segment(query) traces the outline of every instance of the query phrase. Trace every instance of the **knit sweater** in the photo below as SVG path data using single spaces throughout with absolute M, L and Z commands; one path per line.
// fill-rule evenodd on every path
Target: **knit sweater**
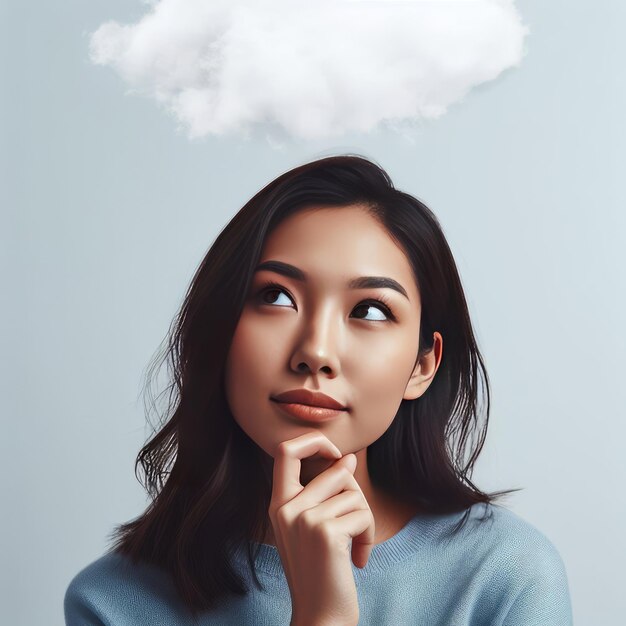
M 478 504 L 471 507 L 469 520 L 457 534 L 445 535 L 461 517 L 462 513 L 432 516 L 417 515 L 390 539 L 374 546 L 366 566 L 362 570 L 352 564 L 359 606 L 359 626 L 568 626 L 572 624 L 572 611 L 566 571 L 558 550 L 543 533 L 515 513 L 499 505 Z M 233 554 L 233 565 L 243 577 L 250 590 L 244 597 L 232 596 L 217 609 L 204 612 L 196 623 L 183 604 L 168 573 L 149 564 L 134 565 L 124 556 L 114 553 L 105 554 L 77 573 L 65 592 L 64 607 L 67 626 L 190 626 L 195 623 L 201 626 L 289 625 L 291 616 L 290 592 L 278 550 L 273 546 L 261 543 L 254 567 L 265 590 L 256 589 L 242 547 Z

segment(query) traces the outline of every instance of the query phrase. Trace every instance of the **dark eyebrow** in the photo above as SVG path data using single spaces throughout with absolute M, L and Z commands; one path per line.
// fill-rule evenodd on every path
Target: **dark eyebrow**
M 380 288 L 386 288 L 393 289 L 409 299 L 406 290 L 398 282 L 393 279 L 388 277 L 372 276 L 363 276 L 352 279 L 348 282 L 348 288 L 353 289 Z M 303 282 L 307 282 L 307 274 L 295 266 L 280 261 L 270 260 L 259 264 L 254 271 L 266 270 L 275 272 L 298 281 Z

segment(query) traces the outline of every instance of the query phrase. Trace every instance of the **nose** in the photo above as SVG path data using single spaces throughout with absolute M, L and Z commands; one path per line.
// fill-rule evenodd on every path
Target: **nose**
M 334 320 L 332 310 L 322 311 L 304 321 L 303 329 L 296 342 L 290 363 L 292 370 L 299 373 L 308 372 L 315 374 L 322 371 L 333 379 L 339 374 L 339 348 L 338 343 L 340 334 L 339 323 Z

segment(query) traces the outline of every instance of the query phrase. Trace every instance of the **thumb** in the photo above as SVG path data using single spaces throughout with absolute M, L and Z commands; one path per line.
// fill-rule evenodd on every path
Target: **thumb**
M 352 540 L 351 555 L 352 560 L 355 566 L 361 569 L 366 566 L 370 556 L 373 547 L 372 544 L 359 542 L 356 537 Z

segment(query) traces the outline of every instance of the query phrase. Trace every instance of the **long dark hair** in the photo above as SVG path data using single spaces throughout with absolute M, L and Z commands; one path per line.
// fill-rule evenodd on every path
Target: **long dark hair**
M 194 615 L 217 606 L 228 594 L 244 595 L 249 590 L 232 565 L 231 554 L 244 545 L 256 587 L 262 587 L 255 573 L 251 537 L 265 537 L 269 526 L 268 509 L 271 497 L 271 475 L 259 456 L 260 448 L 239 428 L 230 411 L 224 391 L 224 368 L 229 349 L 266 237 L 281 221 L 298 210 L 315 205 L 334 207 L 362 204 L 402 248 L 411 264 L 422 304 L 418 358 L 433 348 L 433 331 L 439 331 L 444 339 L 443 355 L 436 375 L 425 394 L 415 400 L 403 400 L 389 429 L 368 448 L 367 463 L 372 483 L 402 502 L 415 504 L 428 515 L 465 511 L 461 526 L 475 503 L 489 503 L 517 489 L 486 494 L 479 490 L 469 479 L 486 437 L 490 399 L 487 373 L 475 339 L 458 271 L 438 220 L 428 207 L 413 196 L 395 189 L 387 173 L 380 166 L 358 155 L 341 155 L 319 159 L 287 171 L 256 193 L 220 232 L 193 277 L 180 310 L 169 329 L 166 345 L 153 357 L 146 381 L 152 409 L 156 406 L 149 384 L 167 358 L 170 374 L 166 407 L 154 432 L 137 456 L 134 471 L 152 499 L 140 517 L 119 526 L 110 534 L 115 543 L 108 549 L 163 568 L 170 573 L 184 602 Z M 479 408 L 479 379 L 485 403 Z M 136 474 L 141 464 L 143 479 Z M 485 418 L 480 425 L 481 408 Z

